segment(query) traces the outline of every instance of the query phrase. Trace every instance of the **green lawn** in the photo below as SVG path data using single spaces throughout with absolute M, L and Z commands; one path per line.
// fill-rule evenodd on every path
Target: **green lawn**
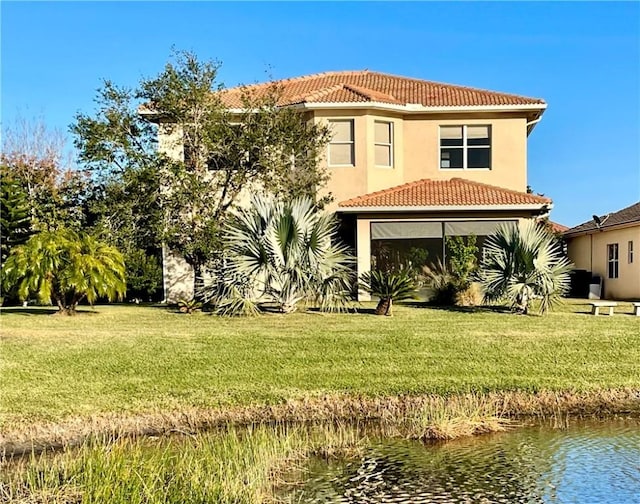
M 220 318 L 205 314 L 182 315 L 163 308 L 128 306 L 98 306 L 93 312 L 87 308 L 76 317 L 47 316 L 49 309 L 2 309 L 0 324 L 0 430 L 13 429 L 39 421 L 57 421 L 69 416 L 88 415 L 106 412 L 131 413 L 194 407 L 214 407 L 280 402 L 286 399 L 337 393 L 378 395 L 506 390 L 567 390 L 580 391 L 626 387 L 640 389 L 640 317 L 631 316 L 631 306 L 622 302 L 613 318 L 591 316 L 583 302 L 574 301 L 546 316 L 522 316 L 488 311 L 466 312 L 398 306 L 393 317 L 377 317 L 366 313 L 350 314 L 303 313 L 234 319 Z

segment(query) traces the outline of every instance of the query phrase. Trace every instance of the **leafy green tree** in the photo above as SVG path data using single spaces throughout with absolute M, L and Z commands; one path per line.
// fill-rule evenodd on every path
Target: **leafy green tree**
M 363 274 L 360 279 L 360 286 L 367 292 L 379 298 L 378 304 L 375 310 L 375 315 L 392 315 L 392 306 L 394 301 L 397 301 L 416 298 L 416 286 L 413 272 L 409 268 L 400 270 L 388 271 L 374 270 Z
M 246 312 L 251 310 L 246 301 L 258 307 L 273 305 L 282 313 L 294 312 L 301 301 L 315 302 L 320 308 L 330 310 L 343 308 L 350 296 L 351 258 L 347 253 L 346 247 L 337 243 L 337 226 L 333 216 L 318 211 L 309 197 L 296 198 L 289 203 L 261 197 L 253 197 L 251 206 L 237 212 L 227 225 L 225 236 L 226 249 L 224 273 L 220 282 L 212 286 L 210 296 L 213 302 L 223 313 Z M 242 297 L 246 302 L 238 302 L 238 297 Z
M 304 195 L 314 198 L 328 179 L 327 173 L 318 162 L 329 139 L 329 129 L 310 122 L 299 110 L 277 107 L 279 89 L 273 85 L 252 93 L 248 88 L 241 93 L 241 110 L 230 110 L 221 102 L 222 87 L 217 81 L 219 62 L 201 61 L 191 52 L 176 52 L 174 57 L 155 78 L 142 80 L 136 90 L 121 88 L 107 81 L 99 92 L 95 117 L 79 114 L 72 128 L 81 161 L 92 169 L 119 175 L 135 169 L 156 175 L 145 195 L 154 195 L 147 208 L 161 215 L 152 225 L 157 240 L 181 254 L 194 269 L 196 282 L 202 281 L 205 264 L 219 255 L 222 246 L 221 231 L 229 212 L 249 193 L 279 193 L 283 199 Z M 177 154 L 177 160 L 157 151 L 157 131 L 167 140 L 162 148 Z
M 97 240 L 89 235 L 76 233 L 70 230 L 60 229 L 53 231 L 44 231 L 33 236 L 24 244 L 14 248 L 2 268 L 4 287 L 9 288 L 15 287 L 21 300 L 25 300 L 34 295 L 43 303 L 56 303 L 61 314 L 71 315 L 75 314 L 78 303 L 85 299 L 90 303 L 94 303 L 99 297 L 105 297 L 110 300 L 120 299 L 126 292 L 125 269 L 122 254 L 115 248 Z
M 96 180 L 90 195 L 87 199 L 87 230 L 101 240 L 119 249 L 125 258 L 127 285 L 127 296 L 131 299 L 157 300 L 162 291 L 162 269 L 159 261 L 161 245 L 155 231 L 160 221 L 161 216 L 156 199 L 158 195 L 157 177 L 150 168 L 131 169 L 118 176 L 104 174 Z
M 126 271 L 127 289 L 127 295 L 128 299 L 137 299 L 145 301 L 153 300 L 162 289 L 162 268 L 158 256 L 150 253 L 142 249 L 134 249 L 124 254 L 123 253 Z
M 0 230 L 1 234 L 0 239 L 1 260 L 3 264 L 12 248 L 25 242 L 32 233 L 31 226 L 30 208 L 27 195 L 19 181 L 15 180 L 5 166 L 0 166 Z
M 554 237 L 534 221 L 522 221 L 516 226 L 504 226 L 488 237 L 485 243 L 486 253 L 480 269 L 480 277 L 487 301 L 494 301 L 505 298 L 521 313 L 527 314 L 532 300 L 536 298 L 540 299 L 540 312 L 545 314 L 552 304 L 559 301 L 561 295 L 568 291 L 570 283 L 569 273 L 571 264 L 563 253 Z

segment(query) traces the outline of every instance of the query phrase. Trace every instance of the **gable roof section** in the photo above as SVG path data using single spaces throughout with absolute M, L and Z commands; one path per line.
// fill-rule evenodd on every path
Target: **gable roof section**
M 418 105 L 435 108 L 448 107 L 497 106 L 527 106 L 542 109 L 546 107 L 545 100 L 462 86 L 428 81 L 365 70 L 360 71 L 326 72 L 272 82 L 228 89 L 221 92 L 223 103 L 229 108 L 241 108 L 243 88 L 258 95 L 268 92 L 275 84 L 282 91 L 277 105 L 283 106 L 325 103 L 339 104 L 368 102 L 401 105 Z
M 639 223 L 640 225 L 640 202 L 639 202 L 613 213 L 600 216 L 601 224 L 598 228 L 598 226 L 593 219 L 583 223 L 570 229 L 563 234 L 567 236 L 593 232 L 600 230 L 628 224 Z
M 551 205 L 552 201 L 548 198 L 512 190 L 459 178 L 453 178 L 449 180 L 438 180 L 424 179 L 350 199 L 339 203 L 338 210 L 347 211 L 374 209 L 397 210 L 410 210 L 453 207 L 486 208 L 512 207 L 540 208 Z

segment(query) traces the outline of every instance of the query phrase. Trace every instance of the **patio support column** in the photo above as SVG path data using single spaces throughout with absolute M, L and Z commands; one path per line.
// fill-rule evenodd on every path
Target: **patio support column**
M 357 219 L 356 231 L 357 229 L 356 243 L 357 267 L 357 273 L 359 278 L 363 273 L 370 271 L 371 267 L 371 242 L 370 219 Z M 358 301 L 367 301 L 371 300 L 370 294 L 359 290 L 358 293 Z

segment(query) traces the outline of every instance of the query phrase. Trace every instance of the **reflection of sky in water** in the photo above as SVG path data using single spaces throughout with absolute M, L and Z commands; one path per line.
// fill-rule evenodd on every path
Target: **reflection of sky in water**
M 542 478 L 552 482 L 556 490 L 553 495 L 545 495 L 545 502 L 574 503 L 591 503 L 640 504 L 640 433 L 636 424 L 636 432 L 623 435 L 605 435 L 595 436 L 585 435 L 581 432 L 574 434 L 568 432 L 566 436 L 558 438 L 553 454 L 551 468 Z
M 416 442 L 389 440 L 373 444 L 359 459 L 326 461 L 316 460 L 310 462 L 307 483 L 287 496 L 293 502 L 395 503 L 402 502 L 425 503 L 521 503 L 640 504 L 640 422 L 636 420 L 614 420 L 605 422 L 575 422 L 567 431 L 544 427 L 526 428 L 507 433 L 470 438 L 424 446 Z

